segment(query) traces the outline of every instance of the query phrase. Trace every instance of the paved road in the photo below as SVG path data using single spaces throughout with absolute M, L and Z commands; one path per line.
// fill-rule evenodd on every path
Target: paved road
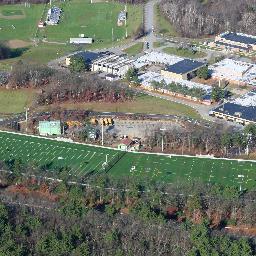
M 144 27 L 146 34 L 145 41 L 148 42 L 148 49 L 146 50 L 153 50 L 153 44 L 156 40 L 156 37 L 154 33 L 155 22 L 154 21 L 154 6 L 160 1 L 158 0 L 152 0 L 148 2 L 147 2 L 144 8 Z M 143 47 L 146 47 L 146 43 L 145 46 Z

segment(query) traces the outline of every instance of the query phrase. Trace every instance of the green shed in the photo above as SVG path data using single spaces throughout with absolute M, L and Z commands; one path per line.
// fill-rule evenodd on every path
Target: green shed
M 61 135 L 61 123 L 58 119 L 58 121 L 39 121 L 39 134 L 44 136 L 51 135 Z

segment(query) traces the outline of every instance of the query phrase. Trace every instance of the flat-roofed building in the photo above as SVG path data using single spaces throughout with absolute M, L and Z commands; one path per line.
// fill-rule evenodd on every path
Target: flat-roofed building
M 123 55 L 118 55 L 111 53 L 109 53 L 109 54 L 98 59 L 92 62 L 92 71 L 97 72 L 104 72 L 108 74 L 112 74 L 116 76 L 121 77 L 125 76 L 125 75 L 129 69 L 129 68 L 133 67 L 133 65 L 134 61 L 128 58 Z
M 166 77 L 176 79 L 185 80 L 189 80 L 194 77 L 196 76 L 196 71 L 202 67 L 206 66 L 206 63 L 201 62 L 193 60 L 188 59 L 184 59 L 172 65 L 168 66 L 163 70 L 161 70 L 161 74 Z
M 93 39 L 91 38 L 82 38 L 78 37 L 80 38 L 70 38 L 70 44 L 91 44 L 93 43 Z
M 256 51 L 256 36 L 240 33 L 228 32 L 226 32 L 216 36 L 215 40 L 216 41 L 209 44 L 211 46 L 216 46 L 226 50 L 237 52 L 248 52 L 252 50 Z
M 220 80 L 224 80 L 235 84 L 242 85 L 252 85 L 256 86 L 256 65 L 254 64 L 249 63 L 235 60 L 227 58 L 210 66 L 209 67 L 210 72 L 213 79 Z
M 209 114 L 218 118 L 223 119 L 245 125 L 252 123 L 256 124 L 256 90 L 253 90 L 240 97 L 233 100 L 227 102 L 211 110 Z
M 39 121 L 39 134 L 43 136 L 54 135 L 61 135 L 61 123 L 58 119 L 58 121 Z
M 66 66 L 69 66 L 70 65 L 70 61 L 72 57 L 82 57 L 84 59 L 85 63 L 91 65 L 92 62 L 97 59 L 101 58 L 101 57 L 106 55 L 108 53 L 104 52 L 94 52 L 88 51 L 84 51 L 82 52 L 81 52 L 71 55 L 67 57 L 66 58 L 65 63 L 66 61 Z

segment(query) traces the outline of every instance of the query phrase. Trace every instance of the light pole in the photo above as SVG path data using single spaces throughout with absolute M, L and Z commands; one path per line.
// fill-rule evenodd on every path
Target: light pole
M 101 133 L 102 140 L 101 143 L 103 147 L 104 144 L 104 121 L 102 117 L 102 135 Z
M 163 132 L 167 130 L 164 128 L 160 128 L 160 131 L 162 131 L 162 139 L 161 148 L 163 153 L 164 149 L 164 139 L 163 136 L 164 138 L 164 133 Z
M 242 190 L 242 185 L 241 185 L 243 182 L 244 175 L 238 175 L 238 178 L 241 178 L 240 187 L 240 193 Z
M 249 155 L 249 146 L 251 139 L 252 134 L 248 133 L 247 136 L 247 141 L 246 150 L 246 154 Z
M 29 108 L 25 107 L 24 106 L 25 111 L 25 115 L 26 125 L 26 131 L 27 133 L 28 123 L 28 114 Z

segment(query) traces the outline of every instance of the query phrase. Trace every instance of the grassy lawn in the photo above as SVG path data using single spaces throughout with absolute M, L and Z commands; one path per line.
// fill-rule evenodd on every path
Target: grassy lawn
M 174 37 L 178 36 L 178 34 L 175 30 L 171 23 L 164 17 L 160 10 L 159 5 L 156 5 L 155 8 L 154 12 L 156 24 L 156 28 L 158 32 L 158 33 L 162 34 L 166 37 Z
M 145 113 L 152 114 L 150 113 L 159 114 L 170 114 L 183 116 L 187 116 L 199 119 L 200 115 L 196 111 L 190 107 L 181 104 L 166 100 L 146 95 L 142 95 L 137 97 L 134 101 L 129 102 L 117 103 L 101 103 L 97 102 L 85 103 L 81 103 L 75 104 L 69 103 L 58 105 L 62 108 L 67 109 L 87 109 L 96 111 L 121 112 L 141 113 Z M 49 106 L 40 108 L 42 110 L 52 110 L 56 108 L 56 105 Z
M 142 22 L 143 10 L 142 6 L 134 5 L 127 5 L 128 15 L 127 26 L 117 27 L 117 17 L 119 12 L 124 9 L 124 4 L 114 2 L 106 3 L 108 2 L 91 4 L 89 0 L 73 0 L 62 3 L 54 2 L 55 5 L 59 4 L 63 9 L 63 13 L 60 24 L 56 26 L 48 26 L 44 29 L 40 29 L 37 36 L 41 39 L 45 38 L 48 42 L 59 42 L 64 43 L 69 42 L 69 37 L 78 37 L 79 34 L 82 33 L 89 37 L 95 38 L 95 44 L 88 46 L 76 46 L 59 44 L 41 43 L 36 46 L 27 45 L 26 50 L 19 57 L 8 60 L 0 61 L 0 68 L 8 71 L 13 63 L 21 59 L 25 61 L 41 63 L 45 63 L 62 55 L 69 52 L 86 49 L 90 50 L 124 44 L 130 40 L 124 39 L 127 28 L 128 38 L 133 35 Z M 8 44 L 10 40 L 14 41 L 21 40 L 25 43 L 30 41 L 34 36 L 37 29 L 37 24 L 43 14 L 45 5 L 40 4 L 38 5 L 33 5 L 29 8 L 22 5 L 0 5 L 0 40 Z M 113 41 L 112 40 L 112 27 L 113 29 Z M 17 15 L 17 11 L 23 15 Z M 47 11 L 48 5 L 45 10 Z
M 143 48 L 143 44 L 144 46 L 143 42 L 138 42 L 140 43 L 137 43 L 134 45 L 126 49 L 125 48 L 125 52 L 129 55 L 127 56 L 134 56 L 142 52 Z
M 175 55 L 186 58 L 201 58 L 206 57 L 206 54 L 203 52 L 197 52 L 193 53 L 191 50 L 187 49 L 182 49 L 171 47 L 167 47 L 163 49 L 164 52 L 168 54 Z
M 256 164 L 252 162 L 239 161 L 233 160 L 232 161 L 217 159 L 211 159 L 192 157 L 162 155 L 124 152 L 111 149 L 47 139 L 4 132 L 0 132 L 0 160 L 21 159 L 25 163 L 33 161 L 39 165 L 46 165 L 49 171 L 54 171 L 54 167 L 59 166 L 66 166 L 70 167 L 69 175 L 74 181 L 76 177 L 88 177 L 97 175 L 106 172 L 113 176 L 136 176 L 142 178 L 166 182 L 170 182 L 200 180 L 206 182 L 219 183 L 225 185 L 234 185 L 238 187 L 241 181 L 242 187 L 250 189 L 256 186 L 255 175 Z M 245 178 L 242 180 L 237 177 L 243 174 Z M 108 154 L 108 163 L 104 164 L 106 156 Z
M 3 9 L 1 12 L 3 16 L 13 16 L 20 15 L 24 15 L 23 11 L 22 10 L 8 9 Z
M 42 14 L 44 8 L 44 4 L 31 4 L 30 8 L 24 6 L 24 4 L 19 5 L 0 5 L 0 39 L 3 40 L 19 39 L 22 40 L 29 40 L 33 37 L 35 33 L 37 28 L 37 24 L 39 21 Z
M 18 90 L 4 89 L 0 89 L 0 114 L 9 114 L 22 112 L 24 111 L 24 107 L 29 106 L 30 106 L 32 102 L 35 95 L 35 91 L 27 89 Z
M 82 32 L 85 36 L 94 38 L 96 44 L 99 43 L 106 42 L 104 43 L 112 42 L 112 36 L 114 41 L 123 40 L 125 37 L 126 29 L 125 25 L 121 26 L 117 26 L 117 18 L 120 11 L 124 10 L 124 4 L 114 3 L 116 2 L 104 3 L 97 3 L 91 4 L 89 0 L 75 0 L 71 1 L 67 1 L 59 5 L 64 10 L 61 19 L 60 24 L 56 26 L 46 26 L 46 28 L 40 30 L 41 37 L 45 37 L 48 41 L 68 42 L 70 37 L 78 37 Z M 128 5 L 128 11 L 127 28 L 128 36 L 131 36 L 136 30 L 142 22 L 142 6 Z M 113 34 L 111 33 L 113 28 Z
M 166 45 L 166 43 L 162 41 L 158 41 L 153 43 L 153 47 L 156 48 L 162 47 Z

